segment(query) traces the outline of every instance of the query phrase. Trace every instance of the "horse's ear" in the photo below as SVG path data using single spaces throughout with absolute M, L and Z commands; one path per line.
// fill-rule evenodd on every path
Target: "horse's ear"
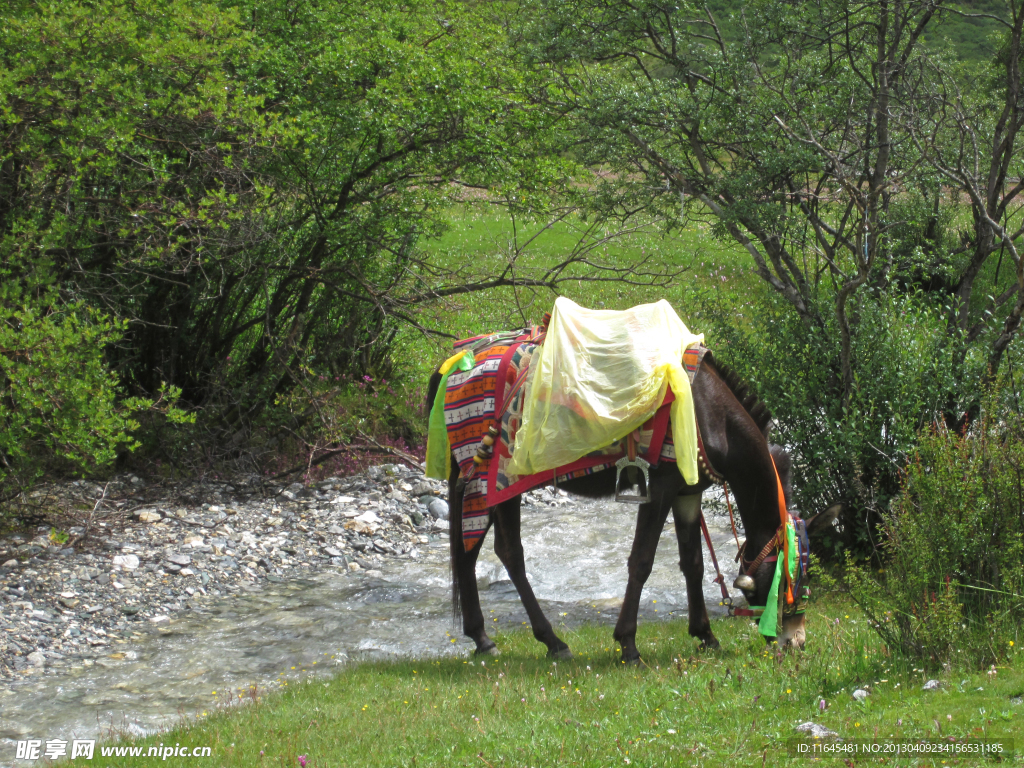
M 838 502 L 833 504 L 824 511 L 805 521 L 807 534 L 810 537 L 820 536 L 829 530 L 839 514 L 845 510 L 845 503 Z

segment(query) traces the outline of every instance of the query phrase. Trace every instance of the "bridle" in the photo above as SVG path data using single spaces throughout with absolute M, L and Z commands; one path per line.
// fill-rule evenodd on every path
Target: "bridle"
M 782 600 L 782 614 L 787 617 L 801 614 L 806 611 L 809 595 L 807 574 L 809 561 L 809 542 L 807 537 L 805 521 L 789 512 L 785 502 L 776 470 L 776 478 L 779 486 L 780 524 L 774 535 L 764 546 L 755 558 L 747 563 L 745 556 L 746 542 L 739 544 L 732 507 L 725 478 L 714 469 L 707 454 L 700 431 L 697 427 L 698 469 L 711 482 L 723 487 L 732 530 L 737 546 L 736 560 L 739 564 L 741 573 L 752 578 L 757 569 L 764 563 L 777 563 L 780 552 L 789 560 L 789 538 L 788 527 L 792 526 L 795 534 L 798 567 L 796 577 L 792 580 L 788 568 L 783 568 L 786 581 L 786 598 Z M 722 594 L 722 605 L 726 607 L 730 616 L 760 618 L 767 606 L 735 607 L 726 585 L 724 575 L 721 571 L 704 517 L 702 512 L 700 518 L 702 529 L 716 572 L 715 582 L 719 584 Z

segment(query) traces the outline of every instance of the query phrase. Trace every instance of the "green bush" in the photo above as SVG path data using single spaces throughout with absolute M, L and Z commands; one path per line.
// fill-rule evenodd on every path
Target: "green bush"
M 939 427 L 924 435 L 906 473 L 905 486 L 885 516 L 882 528 L 885 569 L 877 574 L 863 564 L 849 564 L 844 579 L 851 594 L 871 620 L 875 629 L 890 647 L 931 662 L 992 663 L 1001 660 L 1020 639 L 1024 587 L 1024 417 L 1002 408 L 984 415 L 964 436 Z
M 116 378 L 105 362 L 105 350 L 121 338 L 123 325 L 79 304 L 53 305 L 35 299 L 26 306 L 8 310 L 0 323 L 0 502 L 37 480 L 47 470 L 80 475 L 109 467 L 119 450 L 133 450 L 138 444 L 130 434 L 139 426 L 132 416 L 154 407 L 153 401 L 137 398 L 121 400 Z M 168 411 L 173 419 L 182 420 L 184 415 L 172 408 Z M 175 392 L 165 392 L 172 401 Z

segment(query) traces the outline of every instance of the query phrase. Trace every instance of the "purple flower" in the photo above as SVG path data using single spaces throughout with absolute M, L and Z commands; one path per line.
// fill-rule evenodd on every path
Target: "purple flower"
M 300 768 L 306 768 L 307 762 L 307 756 L 305 755 L 301 755 L 298 757 Z

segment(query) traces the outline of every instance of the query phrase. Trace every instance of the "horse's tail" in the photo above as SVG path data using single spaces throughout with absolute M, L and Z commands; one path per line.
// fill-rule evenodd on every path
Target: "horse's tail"
M 425 406 L 425 409 L 428 419 L 438 391 L 442 377 L 442 375 L 439 370 L 435 370 L 429 379 Z
M 458 466 L 453 459 L 451 475 L 449 479 L 449 533 L 452 613 L 453 620 L 456 624 L 462 613 L 459 578 L 460 562 L 465 555 L 465 550 L 463 541 L 462 508 L 462 499 L 460 495 L 462 491 L 457 482 L 459 474 Z
M 462 529 L 461 498 L 456 497 L 460 491 L 457 486 L 458 472 L 458 465 L 452 460 L 452 473 L 449 479 L 449 532 L 450 554 L 451 594 L 453 621 L 457 621 L 461 615 L 461 605 L 459 585 L 459 560 L 463 553 L 459 549 L 462 545 Z M 443 375 L 435 369 L 428 382 L 426 405 L 426 412 L 429 418 Z

